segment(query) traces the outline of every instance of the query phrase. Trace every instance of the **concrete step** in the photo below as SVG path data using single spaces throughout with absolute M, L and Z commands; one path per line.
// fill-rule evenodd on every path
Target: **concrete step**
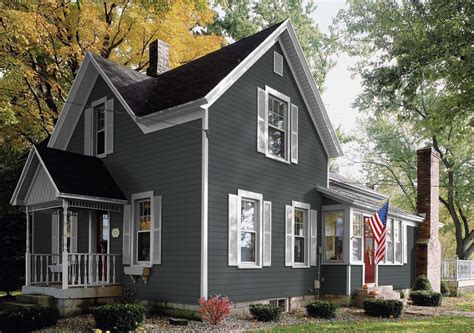
M 45 295 L 39 295 L 41 294 L 35 295 L 23 295 L 23 294 L 15 297 L 15 302 L 27 304 L 33 304 L 43 306 L 51 306 L 53 303 L 53 297 Z
M 354 300 L 354 305 L 357 307 L 363 307 L 363 302 L 367 299 L 377 299 L 396 300 L 400 300 L 406 304 L 406 300 L 401 300 L 399 291 L 393 291 L 393 286 L 381 286 L 377 287 L 374 287 L 366 289 L 359 289 L 356 293 Z
M 379 294 L 384 293 L 388 293 L 393 292 L 393 286 L 389 285 L 385 285 L 387 286 L 382 286 L 370 287 L 366 289 L 360 288 L 362 289 L 358 289 L 356 293 L 359 295 L 368 295 L 372 292 L 374 292 L 374 291 Z

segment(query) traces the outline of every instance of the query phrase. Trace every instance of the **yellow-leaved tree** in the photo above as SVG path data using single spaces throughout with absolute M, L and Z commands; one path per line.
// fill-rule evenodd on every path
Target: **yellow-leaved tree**
M 34 1 L 1 1 L 0 6 L 0 153 L 2 157 L 0 172 L 8 183 L 2 188 L 14 186 L 18 171 L 18 158 L 29 146 L 42 140 L 51 133 L 85 53 L 89 51 L 137 70 L 145 70 L 148 64 L 148 44 L 155 39 L 160 39 L 170 44 L 170 67 L 175 67 L 220 48 L 225 42 L 223 37 L 208 33 L 203 28 L 212 23 L 214 14 L 206 0 L 159 0 L 153 1 L 109 0 L 38 0 Z M 2 206 L 8 203 L 9 190 L 2 191 Z M 9 211 L 5 205 L 1 211 Z M 16 170 L 10 174 L 9 169 Z

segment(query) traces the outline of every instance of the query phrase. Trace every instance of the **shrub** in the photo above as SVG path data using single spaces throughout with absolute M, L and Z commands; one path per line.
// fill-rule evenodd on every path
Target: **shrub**
M 93 313 L 95 321 L 96 328 L 105 331 L 113 331 L 126 332 L 135 330 L 140 324 L 144 322 L 147 313 L 145 306 L 141 304 L 112 304 L 110 305 L 105 305 L 95 308 Z
M 363 302 L 363 307 L 366 314 L 373 317 L 396 318 L 400 317 L 403 311 L 403 302 L 396 300 L 372 299 L 368 299 Z
M 56 324 L 59 318 L 59 313 L 57 308 L 49 307 L 39 307 L 21 308 L 14 310 L 7 310 L 0 312 L 0 331 L 5 332 L 28 332 L 52 326 Z
M 414 291 L 410 294 L 410 298 L 411 298 L 414 305 L 425 306 L 440 306 L 442 301 L 442 297 L 441 293 L 439 293 L 431 291 Z
M 324 301 L 316 301 L 306 305 L 306 309 L 307 315 L 311 317 L 328 318 L 335 318 L 339 307 L 338 305 L 330 302 Z
M 230 314 L 231 310 L 231 303 L 227 297 L 223 297 L 219 295 L 215 295 L 206 300 L 202 298 L 198 301 L 201 307 L 200 311 L 203 320 L 208 320 L 211 324 L 216 325 L 220 323 L 224 318 Z
M 414 285 L 412 290 L 415 291 L 432 291 L 432 287 L 430 282 L 426 276 L 424 275 L 419 275 L 415 280 Z
M 460 295 L 459 291 L 455 288 L 450 288 L 447 283 L 446 281 L 441 281 L 441 292 L 442 296 L 447 297 L 459 297 Z
M 259 321 L 266 321 L 264 322 L 273 321 L 278 321 L 280 318 L 281 313 L 281 309 L 278 305 L 272 304 L 252 304 L 249 306 L 249 310 L 252 316 Z

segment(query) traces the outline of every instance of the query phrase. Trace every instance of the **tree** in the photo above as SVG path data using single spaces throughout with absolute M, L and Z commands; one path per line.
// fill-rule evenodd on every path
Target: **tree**
M 415 208 L 416 166 L 415 148 L 424 145 L 431 145 L 441 156 L 440 176 L 441 180 L 439 199 L 454 228 L 456 243 L 456 255 L 466 260 L 474 251 L 473 209 L 474 203 L 474 147 L 472 143 L 474 135 L 474 114 L 473 109 L 474 85 L 472 35 L 472 18 L 474 14 L 474 5 L 469 0 L 418 0 L 386 1 L 354 0 L 349 2 L 349 8 L 338 13 L 338 31 L 344 38 L 344 46 L 350 54 L 361 58 L 357 68 L 362 77 L 363 92 L 354 105 L 367 116 L 360 126 L 365 138 L 360 140 L 366 169 L 374 181 L 380 181 L 383 188 L 393 191 L 395 186 L 401 191 L 404 205 L 409 208 Z
M 224 12 L 223 17 L 218 17 L 211 26 L 211 31 L 226 35 L 237 40 L 257 32 L 262 29 L 290 18 L 295 29 L 317 85 L 320 90 L 323 90 L 326 76 L 329 70 L 335 65 L 335 61 L 332 57 L 338 49 L 338 45 L 334 36 L 325 34 L 320 31 L 317 25 L 311 17 L 317 8 L 313 0 L 306 1 L 298 0 L 219 0 L 215 3 L 221 6 Z
M 147 1 L 115 0 L 92 1 L 68 0 L 40 0 L 36 1 L 4 1 L 0 3 L 0 139 L 2 154 L 0 172 L 9 183 L 1 187 L 10 194 L 17 179 L 19 163 L 18 159 L 29 147 L 50 135 L 85 53 L 90 51 L 139 71 L 148 67 L 147 47 L 152 40 L 158 38 L 170 44 L 170 66 L 175 67 L 220 48 L 224 41 L 223 37 L 203 32 L 203 27 L 212 23 L 214 12 L 210 9 L 206 0 L 169 0 Z

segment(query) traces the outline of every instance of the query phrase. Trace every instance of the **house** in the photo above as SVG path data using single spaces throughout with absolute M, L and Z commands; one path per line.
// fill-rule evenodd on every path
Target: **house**
M 374 191 L 329 173 L 328 160 L 341 156 L 342 152 L 292 26 L 287 20 L 177 68 L 168 70 L 168 45 L 158 40 L 150 45 L 150 67 L 145 75 L 91 54 L 86 55 L 52 135 L 48 141 L 32 148 L 10 203 L 25 207 L 27 219 L 26 280 L 23 293 L 53 296 L 64 315 L 73 313 L 88 304 L 109 301 L 127 289 L 134 289 L 136 297 L 152 306 L 196 310 L 198 298 L 217 294 L 227 295 L 237 308 L 243 308 L 252 302 L 275 302 L 288 309 L 318 296 L 347 301 L 365 284 L 372 286 L 388 285 L 398 290 L 410 288 L 416 274 L 426 273 L 436 265 L 427 254 L 419 266 L 415 265 L 415 246 L 423 228 L 425 241 L 418 247 L 427 253 L 436 247 L 437 218 L 430 183 L 437 180 L 429 168 L 438 162 L 431 149 L 419 151 L 423 161 L 427 159 L 423 181 L 428 182 L 423 207 L 434 213 L 422 216 L 391 207 L 389 213 L 389 238 L 386 262 L 376 268 L 373 264 L 373 239 L 364 221 L 379 208 L 386 197 Z

